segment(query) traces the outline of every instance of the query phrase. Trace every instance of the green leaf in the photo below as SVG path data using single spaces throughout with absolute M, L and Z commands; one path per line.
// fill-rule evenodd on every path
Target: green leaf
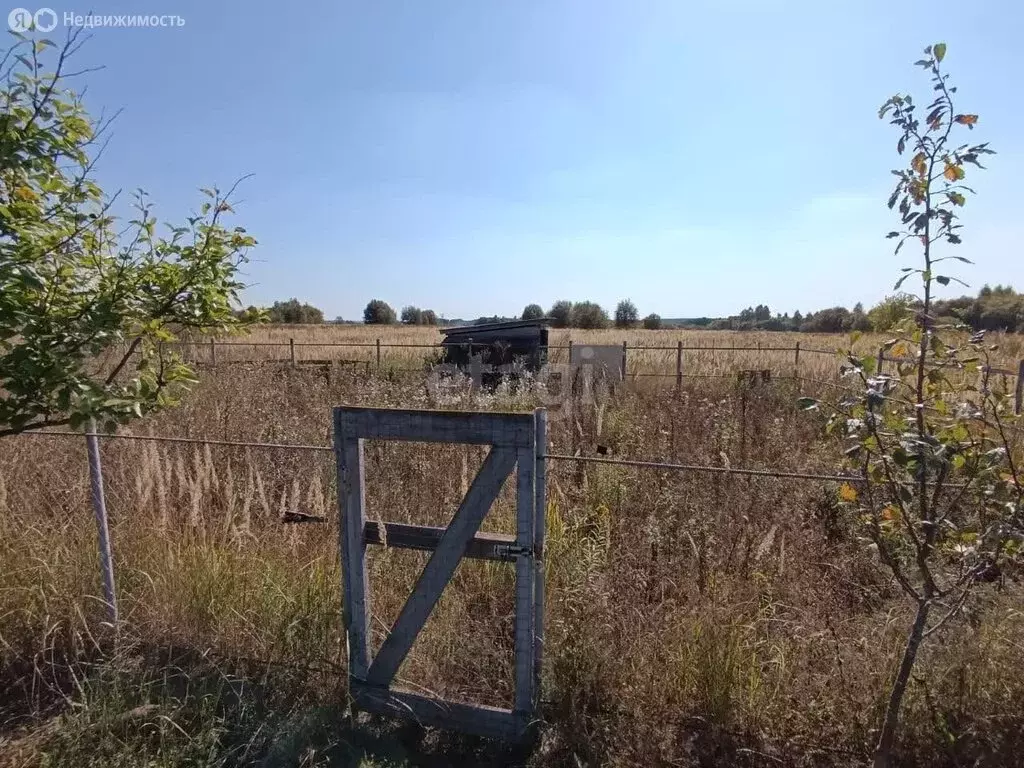
M 949 284 L 950 278 L 946 276 L 940 275 L 935 278 L 938 283 L 945 286 Z
M 936 43 L 933 47 L 933 54 L 937 62 L 941 62 L 944 58 L 946 51 L 946 43 Z

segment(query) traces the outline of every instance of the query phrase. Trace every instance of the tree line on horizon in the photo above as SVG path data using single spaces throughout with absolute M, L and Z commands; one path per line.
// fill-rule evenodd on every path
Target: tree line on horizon
M 518 317 L 482 316 L 472 320 L 444 320 L 435 311 L 410 305 L 397 312 L 382 299 L 372 299 L 364 308 L 362 323 L 369 325 L 390 325 L 395 324 L 428 326 L 487 323 L 548 318 L 553 328 L 602 329 L 613 327 L 623 329 L 640 327 L 651 330 L 666 328 L 699 330 L 776 331 L 819 333 L 840 333 L 854 331 L 889 331 L 919 311 L 920 300 L 908 293 L 893 293 L 866 311 L 859 301 L 852 309 L 836 306 L 808 312 L 774 313 L 764 304 L 748 307 L 737 314 L 723 318 L 685 318 L 665 320 L 653 312 L 641 318 L 634 303 L 628 299 L 621 300 L 611 314 L 596 302 L 558 300 L 546 311 L 537 303 L 528 304 Z M 1011 332 L 1024 332 L 1024 295 L 1008 285 L 985 286 L 975 295 L 934 301 L 932 315 L 941 321 L 966 324 L 975 330 L 1001 330 Z M 266 310 L 249 307 L 246 313 L 262 313 L 269 322 L 277 324 L 319 324 L 325 322 L 323 312 L 318 308 L 294 298 L 276 302 Z M 355 322 L 336 317 L 334 323 Z

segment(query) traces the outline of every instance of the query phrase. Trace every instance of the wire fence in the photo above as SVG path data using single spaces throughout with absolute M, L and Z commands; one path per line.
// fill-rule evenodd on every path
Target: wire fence
M 583 348 L 622 351 L 612 354 L 622 377 L 633 381 L 646 380 L 674 382 L 679 389 L 684 379 L 724 379 L 757 373 L 769 377 L 834 387 L 837 381 L 828 381 L 821 375 L 829 361 L 835 361 L 842 357 L 841 351 L 802 346 L 799 341 L 792 345 L 745 344 L 723 345 L 692 345 L 679 341 L 674 345 L 611 344 L 593 345 L 570 342 L 563 344 L 553 344 L 540 348 L 541 358 L 551 363 L 577 363 L 574 351 Z M 371 342 L 305 342 L 291 338 L 285 342 L 259 342 L 237 341 L 174 342 L 171 346 L 182 351 L 182 355 L 194 363 L 213 366 L 275 362 L 298 366 L 343 367 L 368 377 L 383 372 L 428 373 L 430 365 L 444 360 L 444 351 L 451 347 L 438 343 L 414 343 L 384 342 L 380 337 Z M 1016 413 L 1024 411 L 1024 362 L 1022 358 L 1015 368 L 982 365 L 979 372 L 980 381 L 1001 378 L 1005 390 L 1013 390 Z M 878 373 L 895 373 L 900 365 L 914 364 L 916 358 L 888 353 L 883 345 L 873 358 Z M 414 350 L 422 353 L 419 367 L 404 367 L 384 354 L 389 350 Z M 476 353 L 485 356 L 492 345 L 469 341 L 459 345 L 470 359 Z M 246 356 L 237 352 L 248 348 L 254 350 L 281 350 L 284 354 Z M 336 349 L 365 351 L 356 358 L 338 357 L 331 352 Z M 815 356 L 818 362 L 808 368 L 808 356 Z
M 332 672 L 344 670 L 335 456 L 328 444 L 250 441 L 156 434 L 95 434 L 98 461 L 89 462 L 87 436 L 72 430 L 33 432 L 3 442 L 0 454 L 0 530 L 21 559 L 10 567 L 6 594 L 39 589 L 68 594 L 149 636 L 167 638 L 190 648 L 215 648 L 222 655 Z M 711 559 L 723 559 L 724 567 L 759 568 L 774 557 L 781 572 L 808 516 L 819 516 L 829 526 L 838 483 L 859 484 L 858 477 L 814 466 L 811 454 L 791 458 L 781 449 L 792 436 L 767 418 L 763 434 L 749 433 L 747 446 L 766 440 L 773 444 L 717 461 L 713 439 L 697 450 L 683 438 L 654 434 L 633 445 L 649 455 L 593 455 L 597 446 L 572 443 L 563 429 L 546 450 L 549 511 L 548 552 L 557 588 L 570 595 L 587 577 L 585 558 L 605 558 L 641 600 L 656 601 L 679 581 L 683 560 L 697 562 L 695 579 L 708 579 Z M 403 684 L 449 699 L 502 704 L 512 695 L 513 570 L 500 563 L 465 562 L 425 630 L 425 645 L 402 671 Z M 482 447 L 366 441 L 367 509 L 372 520 L 443 526 L 483 459 Z M 381 643 L 428 555 L 375 546 L 370 553 L 374 644 Z M 486 519 L 485 531 L 509 534 L 515 521 L 513 498 L 507 488 Z M 112 562 L 117 590 L 105 587 L 96 554 L 99 545 L 101 562 Z M 93 516 L 110 530 L 107 544 L 96 532 Z M 772 510 L 798 510 L 789 518 Z M 685 406 L 670 402 L 672 415 Z

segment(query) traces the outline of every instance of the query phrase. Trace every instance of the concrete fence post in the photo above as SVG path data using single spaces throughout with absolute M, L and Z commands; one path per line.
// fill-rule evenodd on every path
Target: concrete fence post
M 105 602 L 108 610 L 108 617 L 112 626 L 116 628 L 118 624 L 118 610 L 116 597 L 109 529 L 103 482 L 102 469 L 95 421 L 90 419 L 86 436 L 92 503 L 98 531 L 98 541 Z

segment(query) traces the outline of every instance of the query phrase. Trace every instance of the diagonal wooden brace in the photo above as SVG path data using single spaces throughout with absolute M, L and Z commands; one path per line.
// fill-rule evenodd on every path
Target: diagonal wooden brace
M 385 686 L 391 682 L 409 651 L 417 635 L 421 630 L 499 492 L 504 481 L 516 464 L 517 456 L 515 448 L 495 446 L 491 450 L 459 508 L 438 543 L 394 625 L 368 670 L 366 682 L 372 685 Z

